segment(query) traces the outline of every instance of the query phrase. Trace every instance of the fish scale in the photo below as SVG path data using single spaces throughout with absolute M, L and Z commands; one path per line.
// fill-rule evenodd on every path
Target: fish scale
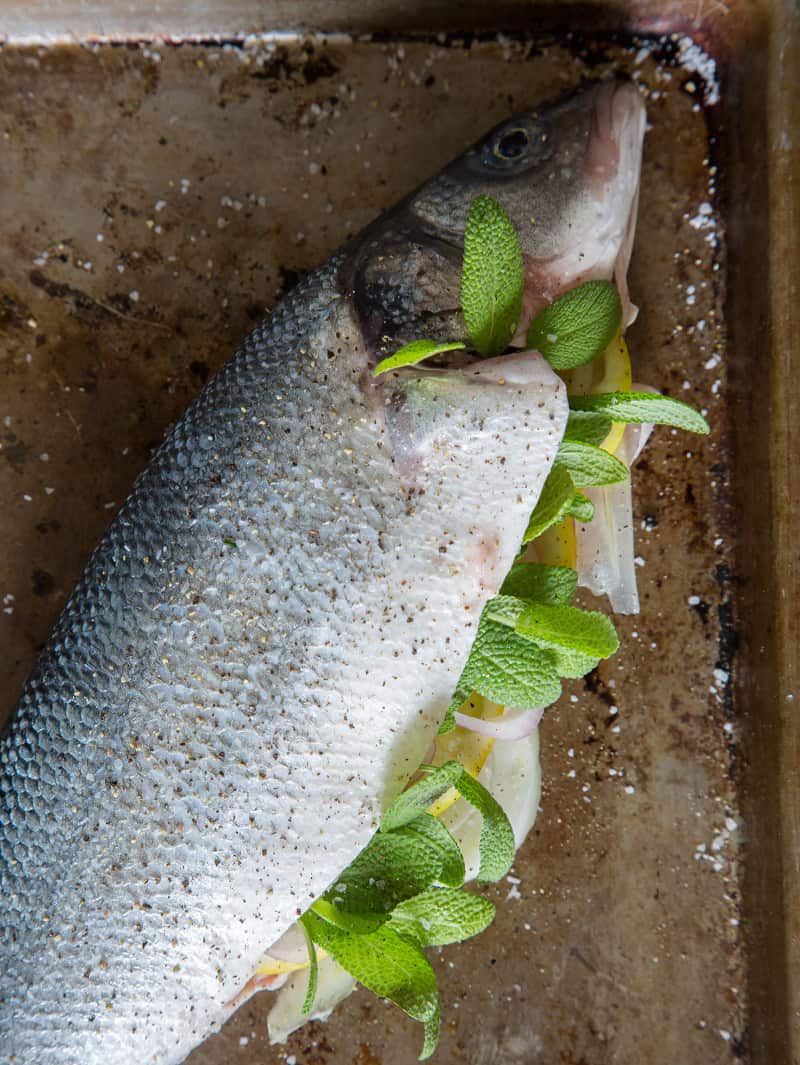
M 518 227 L 524 252 L 533 248 L 529 203 L 533 194 L 556 199 L 565 212 L 585 194 L 580 186 L 548 181 L 539 155 L 492 172 L 485 153 L 503 137 L 502 127 L 304 280 L 252 335 L 171 430 L 104 535 L 59 620 L 0 744 L 0 882 L 4 907 L 0 948 L 0 1060 L 65 1065 L 178 1062 L 230 1013 L 229 1002 L 254 974 L 259 957 L 367 844 L 386 805 L 399 793 L 430 747 L 471 644 L 480 610 L 508 570 L 563 433 L 568 410 L 564 386 L 539 355 L 529 352 L 454 369 L 404 370 L 372 381 L 374 330 L 413 329 L 417 313 L 434 329 L 452 323 L 460 222 L 473 195 L 496 194 Z M 579 161 L 596 96 L 617 91 L 606 86 L 561 105 L 569 135 L 547 149 Z M 392 267 L 381 258 L 383 232 L 391 234 Z M 404 233 L 409 235 L 409 255 L 396 254 Z M 359 289 L 360 280 L 379 277 L 381 285 Z
M 375 828 L 388 780 L 374 769 L 409 716 L 405 633 L 393 633 L 401 607 L 384 555 L 403 558 L 403 544 L 389 532 L 407 508 L 406 494 L 386 495 L 393 462 L 359 384 L 361 364 L 341 370 L 353 382 L 332 413 L 314 338 L 287 336 L 280 315 L 271 335 L 257 334 L 211 388 L 223 401 L 215 408 L 207 395 L 176 427 L 99 546 L 41 662 L 4 749 L 4 787 L 37 812 L 39 797 L 23 771 L 23 749 L 34 759 L 60 762 L 60 789 L 36 825 L 26 809 L 4 825 L 3 853 L 13 838 L 43 837 L 43 845 L 4 871 L 5 890 L 24 900 L 26 918 L 7 964 L 8 1001 L 32 1020 L 64 1016 L 52 1053 L 76 1061 L 94 1024 L 105 1060 L 114 1060 L 140 1030 L 127 1008 L 122 1024 L 115 1023 L 116 1002 L 147 1001 L 153 982 L 166 979 L 171 1008 L 203 1010 L 204 1025 L 224 1017 L 224 1007 L 271 939 L 325 887 L 341 866 L 343 853 L 357 854 Z M 305 497 L 294 456 L 335 476 L 336 426 L 356 460 L 333 498 Z M 424 754 L 457 674 L 455 656 L 432 691 L 436 706 L 420 705 L 428 720 L 395 770 L 394 792 Z M 432 630 L 451 622 L 446 581 L 409 594 L 413 606 L 429 610 Z M 145 1051 L 165 1055 L 170 1035 L 161 1007 L 143 1012 Z M 287 777 L 273 770 L 275 753 L 292 776 L 306 775 L 315 790 L 315 809 L 308 808 L 308 785 L 295 789 L 301 824 L 287 807 Z M 327 313 L 331 308 L 332 266 L 295 296 L 299 302 L 320 294 Z M 283 589 L 262 651 L 262 588 Z M 353 679 L 346 687 L 317 673 L 344 660 L 352 662 Z M 246 941 L 212 929 L 211 914 L 251 929 Z M 255 659 L 264 671 L 260 696 L 253 701 L 246 668 Z M 213 435 L 215 447 L 181 462 L 199 433 Z M 359 730 L 331 727 L 343 714 L 348 689 Z M 206 602 L 216 625 L 194 625 L 193 606 Z M 303 406 L 315 395 L 311 432 L 297 414 L 299 395 Z M 308 876 L 308 836 L 320 838 L 314 876 Z M 440 569 L 436 535 L 419 544 Z M 429 679 L 430 661 L 410 691 L 419 700 Z M 164 939 L 165 926 L 171 929 L 170 949 L 154 951 L 146 945 Z M 36 951 L 44 917 L 54 937 Z M 64 975 L 80 967 L 83 977 L 64 991 Z M 281 888 L 273 884 L 274 851 L 280 854 Z M 344 312 L 336 321 L 342 335 L 353 329 Z M 41 735 L 53 741 L 49 750 L 36 750 Z M 234 550 L 223 543 L 221 529 L 238 544 Z M 365 645 L 371 673 L 361 676 Z M 35 734 L 27 722 L 34 717 L 44 726 Z M 364 721 L 367 706 L 380 724 Z M 333 600 L 331 585 L 347 589 Z

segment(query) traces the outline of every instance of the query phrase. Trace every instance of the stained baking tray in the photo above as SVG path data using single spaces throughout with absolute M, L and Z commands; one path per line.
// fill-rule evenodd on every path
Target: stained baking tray
M 797 661 L 797 432 L 791 413 L 797 397 L 798 11 L 792 2 L 474 3 L 230 3 L 222 5 L 62 3 L 47 9 L 5 1 L 0 7 L 0 431 L 2 707 L 7 712 L 91 549 L 165 429 L 253 325 L 303 273 L 502 117 L 591 77 L 622 71 L 642 86 L 649 113 L 638 235 L 629 279 L 642 313 L 629 334 L 638 378 L 707 410 L 714 432 L 704 441 L 659 429 L 636 470 L 635 506 L 642 613 L 620 622 L 624 650 L 584 681 L 573 682 L 542 727 L 544 787 L 540 817 L 507 882 L 492 890 L 500 915 L 490 933 L 437 957 L 445 1013 L 440 1062 L 712 1065 L 733 1059 L 772 1065 L 800 1061 L 798 940 Z M 188 1059 L 193 1064 L 402 1065 L 415 1059 L 418 1035 L 400 1014 L 359 991 L 325 1024 L 310 1024 L 282 1047 L 269 1048 L 264 1027 L 269 995 L 255 997 Z

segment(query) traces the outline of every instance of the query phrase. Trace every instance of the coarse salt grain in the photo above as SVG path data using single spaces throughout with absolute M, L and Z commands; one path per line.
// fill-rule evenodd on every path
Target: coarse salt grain
M 684 69 L 700 76 L 705 81 L 705 102 L 709 107 L 718 103 L 720 98 L 716 64 L 715 60 L 687 35 L 683 35 L 677 41 L 679 54 L 678 59 L 680 64 Z

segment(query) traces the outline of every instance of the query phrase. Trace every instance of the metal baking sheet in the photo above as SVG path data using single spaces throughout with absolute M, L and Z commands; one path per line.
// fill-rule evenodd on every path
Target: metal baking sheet
M 768 270 L 776 210 L 791 221 L 790 201 L 766 179 L 766 153 L 782 151 L 775 108 L 794 106 L 783 54 L 783 84 L 768 60 L 789 7 L 718 2 L 710 5 L 509 5 L 471 15 L 469 5 L 432 4 L 430 22 L 387 4 L 349 13 L 347 5 L 277 5 L 246 14 L 248 34 L 235 32 L 231 11 L 183 13 L 167 3 L 158 18 L 143 5 L 132 21 L 110 9 L 92 28 L 92 6 L 38 21 L 11 3 L 0 61 L 0 460 L 2 709 L 8 711 L 91 549 L 167 427 L 255 323 L 307 270 L 501 118 L 590 78 L 623 72 L 641 86 L 649 114 L 638 231 L 629 282 L 641 314 L 629 334 L 636 378 L 707 411 L 713 432 L 707 440 L 658 429 L 635 471 L 635 500 L 641 615 L 618 621 L 623 650 L 583 681 L 570 682 L 542 726 L 544 787 L 540 817 L 507 882 L 489 891 L 500 909 L 495 926 L 477 941 L 433 953 L 444 1000 L 441 1062 L 659 1065 L 794 1061 L 796 968 L 792 944 L 791 793 L 780 781 L 792 771 L 791 615 L 777 606 L 778 558 L 793 573 L 788 487 L 790 410 L 779 380 L 792 353 L 788 288 Z M 187 1060 L 194 1065 L 285 1063 L 289 1065 L 404 1065 L 417 1059 L 419 1033 L 401 1014 L 360 991 L 323 1024 L 310 1024 L 282 1047 L 268 1047 L 265 1023 L 270 994 L 256 996 Z M 772 429 L 762 423 L 752 386 L 756 358 L 764 358 L 776 416 Z M 757 39 L 767 48 L 763 62 L 745 46 Z

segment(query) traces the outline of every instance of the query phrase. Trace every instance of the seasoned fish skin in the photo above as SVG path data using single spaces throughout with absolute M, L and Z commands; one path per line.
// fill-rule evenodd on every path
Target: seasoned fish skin
M 445 465 L 402 486 L 382 424 L 361 385 L 363 358 L 352 322 L 332 287 L 333 265 L 300 288 L 267 329 L 257 332 L 175 428 L 96 551 L 22 698 L 3 752 L 3 876 L 10 935 L 3 940 L 5 1045 L 23 1060 L 101 1062 L 139 1060 L 177 1061 L 226 1015 L 225 1005 L 252 972 L 259 954 L 367 842 L 383 809 L 424 756 L 449 698 L 486 593 L 479 577 L 496 568 L 497 586 L 523 531 L 528 505 L 556 452 L 567 410 L 563 389 L 533 355 L 521 357 L 523 410 L 506 401 L 509 384 L 498 385 L 506 411 L 475 407 L 455 433 L 480 437 L 467 459 L 473 475 L 464 484 L 455 446 L 448 447 Z M 488 482 L 497 508 L 515 516 L 508 532 L 475 517 Z M 536 462 L 503 464 L 511 433 L 535 444 Z M 453 511 L 469 513 L 472 536 L 454 537 Z M 293 307 L 326 324 L 306 338 Z M 342 342 L 341 354 L 327 358 L 334 338 Z M 330 390 L 331 362 L 336 373 L 335 409 Z
M 457 224 L 477 192 L 496 193 L 516 216 L 537 169 L 521 165 L 518 173 L 484 174 L 431 184 L 300 284 L 186 411 L 137 483 L 87 566 L 25 690 L 0 748 L 0 873 L 4 911 L 0 953 L 0 1060 L 52 1063 L 177 1062 L 227 1016 L 227 1003 L 250 977 L 260 954 L 366 844 L 386 803 L 399 791 L 430 745 L 472 639 L 481 604 L 501 583 L 558 447 L 568 411 L 563 386 L 539 357 L 530 353 L 452 371 L 404 372 L 376 385 L 368 375 L 382 336 L 450 323 L 458 279 Z M 386 248 L 397 253 L 389 273 Z

